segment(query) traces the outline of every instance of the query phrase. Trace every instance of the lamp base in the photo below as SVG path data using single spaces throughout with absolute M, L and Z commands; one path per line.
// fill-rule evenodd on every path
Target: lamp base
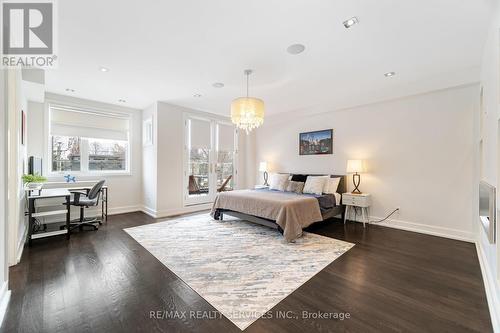
M 357 173 L 356 172 L 353 176 L 353 180 L 354 188 L 352 192 L 350 193 L 355 194 L 362 194 L 362 193 L 359 189 L 360 179 L 360 175 Z
M 264 184 L 262 185 L 266 186 L 269 186 L 268 181 L 268 175 L 267 171 L 264 171 L 264 175 L 263 173 L 264 179 Z

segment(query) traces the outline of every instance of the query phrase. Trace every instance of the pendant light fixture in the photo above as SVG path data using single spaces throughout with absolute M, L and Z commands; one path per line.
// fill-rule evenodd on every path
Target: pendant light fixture
M 231 104 L 231 121 L 239 128 L 246 131 L 247 135 L 252 130 L 263 124 L 264 118 L 264 102 L 260 99 L 253 97 L 249 97 L 249 75 L 254 72 L 250 69 L 243 71 L 247 78 L 247 84 L 246 97 L 240 97 L 233 100 Z

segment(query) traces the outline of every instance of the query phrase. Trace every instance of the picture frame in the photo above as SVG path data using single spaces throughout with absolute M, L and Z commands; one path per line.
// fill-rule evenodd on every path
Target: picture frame
M 26 143 L 26 132 L 27 134 L 26 127 L 26 115 L 24 111 L 25 110 L 21 110 L 21 144 L 24 146 Z
M 153 117 L 151 116 L 143 120 L 143 146 L 149 146 L 153 145 Z
M 299 155 L 328 155 L 333 154 L 333 129 L 327 129 L 318 131 L 304 132 L 299 134 Z

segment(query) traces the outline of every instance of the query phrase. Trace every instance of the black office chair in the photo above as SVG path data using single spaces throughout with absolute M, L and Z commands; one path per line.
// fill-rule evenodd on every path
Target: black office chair
M 103 185 L 104 185 L 105 181 L 103 179 L 93 186 L 88 192 L 76 191 L 69 191 L 74 195 L 74 199 L 70 203 L 71 205 L 80 207 L 80 216 L 79 220 L 70 223 L 70 228 L 72 229 L 79 228 L 81 231 L 85 225 L 93 228 L 94 230 L 98 230 L 98 225 L 102 225 L 102 221 L 96 217 L 95 218 L 85 219 L 84 213 L 84 209 L 94 206 L 98 206 Z

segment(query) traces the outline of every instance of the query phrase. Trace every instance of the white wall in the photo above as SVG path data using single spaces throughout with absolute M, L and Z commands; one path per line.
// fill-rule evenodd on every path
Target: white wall
M 157 204 L 158 216 L 164 216 L 181 213 L 183 206 L 183 164 L 184 142 L 184 129 L 183 114 L 194 110 L 159 102 L 157 104 L 158 111 L 157 115 L 158 125 L 157 131 L 158 147 L 157 163 L 158 171 Z
M 8 290 L 8 264 L 7 227 L 7 206 L 6 201 L 7 185 L 6 178 L 7 174 L 6 170 L 7 156 L 7 151 L 6 147 L 7 141 L 7 124 L 6 101 L 7 98 L 5 84 L 6 76 L 4 70 L 0 70 L 0 325 L 1 325 L 4 315 L 10 294 Z
M 255 184 L 255 174 L 257 169 L 256 152 L 256 133 L 254 130 L 247 135 L 244 131 L 240 131 L 239 138 L 239 145 L 242 150 L 239 155 L 240 155 L 238 169 L 239 167 L 239 176 L 240 188 L 252 188 Z
M 45 140 L 40 140 L 40 138 L 44 138 L 45 129 L 44 122 L 44 103 L 28 101 L 28 105 L 27 109 L 29 120 L 27 124 L 28 133 L 27 156 L 32 156 L 43 157 L 44 149 L 44 144 Z
M 27 111 L 27 102 L 23 90 L 21 70 L 16 69 L 6 70 L 7 82 L 7 93 L 8 133 L 8 153 L 7 176 L 8 198 L 8 261 L 9 265 L 13 265 L 17 263 L 23 247 L 26 228 L 26 220 L 24 216 L 24 206 L 25 204 L 23 186 L 21 177 L 25 170 L 26 166 L 26 146 L 21 144 L 21 110 Z
M 154 145 L 143 148 L 144 164 L 143 186 L 144 192 L 144 211 L 155 217 L 171 216 L 191 211 L 210 208 L 210 204 L 190 206 L 186 207 L 183 200 L 184 190 L 183 158 L 184 154 L 184 114 L 188 113 L 203 116 L 208 116 L 215 119 L 228 120 L 224 117 L 162 102 L 158 102 L 142 112 L 144 120 L 153 114 L 154 140 Z M 236 185 L 239 189 L 247 186 L 246 171 L 247 160 L 252 157 L 247 156 L 247 146 L 252 146 L 252 141 L 247 142 L 245 134 L 240 134 L 238 140 L 238 169 L 238 173 Z
M 20 261 L 24 246 L 28 228 L 28 220 L 25 216 L 26 199 L 25 196 L 24 185 L 20 177 L 27 172 L 28 163 L 27 152 L 28 139 L 26 135 L 24 144 L 19 145 L 17 170 L 18 168 L 17 185 L 18 186 L 17 193 L 19 204 L 18 219 L 19 221 L 17 234 L 18 236 L 17 242 L 16 259 L 15 263 Z M 22 73 L 19 69 L 17 72 L 19 76 L 16 82 L 17 86 L 16 89 L 16 102 L 17 106 L 16 109 L 19 118 L 17 126 L 18 128 L 18 142 L 21 143 L 21 135 L 22 137 L 20 109 L 24 111 L 26 119 L 26 127 L 29 120 L 28 103 L 22 79 Z
M 369 171 L 361 177 L 361 190 L 373 194 L 372 219 L 384 217 L 396 207 L 401 209 L 388 224 L 398 227 L 468 240 L 474 240 L 474 229 L 472 219 L 472 195 L 474 168 L 473 111 L 478 88 L 474 85 L 447 90 L 349 109 L 299 117 L 290 117 L 285 114 L 269 118 L 262 127 L 257 130 L 257 161 L 268 161 L 271 171 L 297 173 L 345 174 L 347 159 L 365 159 Z M 331 128 L 334 130 L 333 155 L 299 156 L 298 147 L 298 133 Z M 262 183 L 262 175 L 256 174 L 256 183 Z
M 482 137 L 483 150 L 481 167 L 477 171 L 477 178 L 481 177 L 487 182 L 497 187 L 497 207 L 500 207 L 500 176 L 499 151 L 500 147 L 499 143 L 500 97 L 500 8 L 500 1 L 494 1 L 496 6 L 492 13 L 492 19 L 485 47 L 484 46 L 481 74 L 481 86 L 483 90 L 483 120 L 482 124 L 483 130 L 481 134 L 479 112 L 476 116 L 476 124 L 477 124 L 475 141 L 479 142 Z M 478 227 L 478 246 L 480 259 L 483 264 L 483 278 L 485 283 L 494 326 L 500 332 L 500 249 L 499 245 L 500 239 L 499 217 L 497 213 L 497 231 L 496 244 L 490 244 L 482 228 Z M 475 215 L 475 223 L 479 225 L 479 218 Z M 476 203 L 475 212 L 478 209 Z
M 142 173 L 143 206 L 144 211 L 153 216 L 156 216 L 157 206 L 157 144 L 158 140 L 157 135 L 157 103 L 154 103 L 153 105 L 143 111 L 143 115 L 142 117 L 143 121 L 152 117 L 153 127 L 153 145 L 143 146 Z
M 44 158 L 44 173 L 46 176 L 49 162 L 46 148 L 48 145 L 48 126 L 45 118 L 49 100 L 70 105 L 91 107 L 96 109 L 126 113 L 131 114 L 131 128 L 130 132 L 131 154 L 131 159 L 130 174 L 124 175 L 85 176 L 87 175 L 77 176 L 77 180 L 87 180 L 106 179 L 106 184 L 109 188 L 109 214 L 115 214 L 140 210 L 142 201 L 142 111 L 134 109 L 108 104 L 65 96 L 47 93 L 45 104 L 30 102 L 28 106 L 29 119 L 28 124 L 29 131 L 28 136 L 28 152 L 30 157 L 32 155 Z M 50 176 L 48 181 L 64 181 L 63 176 Z M 45 123 L 45 127 L 40 125 Z

